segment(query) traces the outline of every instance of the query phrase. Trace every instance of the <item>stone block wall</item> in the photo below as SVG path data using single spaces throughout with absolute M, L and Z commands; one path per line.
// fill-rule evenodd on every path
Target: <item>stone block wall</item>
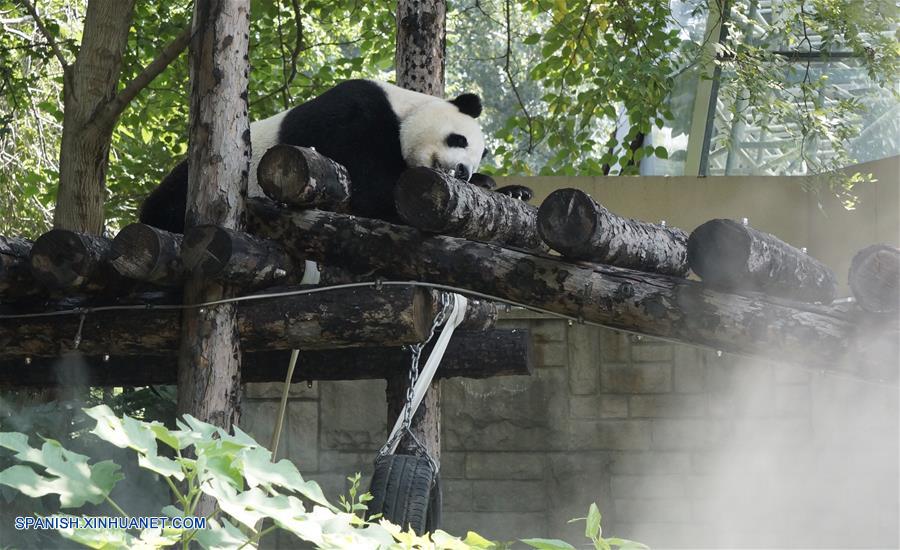
M 584 516 L 591 501 L 600 505 L 605 534 L 635 539 L 657 547 L 893 548 L 898 546 L 898 467 L 898 395 L 896 387 L 862 382 L 790 366 L 768 363 L 544 317 L 514 313 L 503 325 L 530 329 L 537 363 L 534 376 L 481 380 L 451 379 L 443 382 L 443 447 L 444 529 L 459 535 L 473 529 L 486 537 L 503 540 L 529 536 L 558 537 L 581 544 L 584 526 L 567 520 Z M 384 381 L 294 384 L 281 455 L 293 459 L 306 476 L 318 480 L 332 498 L 346 489 L 346 475 L 359 471 L 368 477 L 375 453 L 386 437 Z M 278 383 L 247 386 L 243 424 L 260 440 L 268 443 L 280 393 Z M 281 541 L 278 547 L 293 548 L 291 541 Z

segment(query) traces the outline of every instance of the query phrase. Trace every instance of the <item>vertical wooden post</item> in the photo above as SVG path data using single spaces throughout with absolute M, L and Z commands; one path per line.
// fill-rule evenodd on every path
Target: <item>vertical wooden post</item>
M 231 229 L 241 229 L 244 224 L 244 198 L 247 186 L 250 154 L 250 138 L 247 100 L 249 27 L 249 0 L 195 0 L 193 19 L 193 36 L 190 47 L 191 100 L 190 108 L 189 175 L 185 228 L 203 224 L 215 224 Z M 235 309 L 231 304 L 201 309 L 190 309 L 184 311 L 178 370 L 178 414 L 189 413 L 201 420 L 229 429 L 239 419 L 240 387 L 240 355 Z M 202 280 L 199 275 L 191 275 L 185 286 L 184 303 L 196 303 L 224 298 L 232 295 L 232 289 L 215 282 Z
M 397 11 L 397 30 L 395 63 L 397 85 L 407 89 L 442 97 L 444 92 L 446 0 L 399 0 Z M 413 421 L 411 428 L 416 437 L 426 448 L 436 463 L 440 464 L 440 382 L 434 382 L 423 400 Z M 405 400 L 408 381 L 408 365 L 398 366 L 397 376 L 387 380 L 388 426 L 393 426 Z M 413 443 L 405 437 L 397 451 L 404 452 L 414 448 Z

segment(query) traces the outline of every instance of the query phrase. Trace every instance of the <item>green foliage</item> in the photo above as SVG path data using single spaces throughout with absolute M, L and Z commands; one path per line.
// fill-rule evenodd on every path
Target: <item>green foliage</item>
M 202 494 L 212 498 L 216 505 L 205 529 L 176 529 L 171 527 L 137 530 L 118 528 L 67 528 L 58 530 L 65 539 L 94 548 L 164 548 L 179 544 L 186 549 L 192 540 L 205 549 L 257 547 L 261 538 L 279 528 L 321 548 L 395 548 L 502 549 L 506 544 L 492 542 L 470 531 L 463 540 L 440 530 L 420 537 L 382 519 L 364 521 L 365 503 L 372 497 L 359 493 L 360 474 L 348 478 L 350 485 L 348 497 L 341 497 L 342 509 L 330 504 L 315 481 L 306 481 L 289 460 L 272 461 L 272 454 L 236 426 L 232 434 L 187 415 L 172 430 L 159 422 L 145 422 L 126 415 L 118 416 L 107 405 L 101 405 L 84 410 L 96 422 L 90 433 L 108 443 L 136 454 L 141 468 L 155 474 L 167 484 L 177 505 L 166 505 L 161 512 L 169 518 L 194 516 Z M 11 450 L 18 463 L 0 471 L 0 483 L 31 497 L 57 496 L 60 508 L 73 509 L 88 503 L 105 503 L 123 517 L 129 515 L 110 495 L 123 476 L 118 465 L 108 460 L 92 463 L 87 456 L 67 450 L 56 440 L 45 439 L 41 448 L 31 447 L 26 434 L 0 431 L 0 447 Z M 591 505 L 586 533 L 597 549 L 646 547 L 629 541 L 601 538 L 599 509 Z M 522 539 L 523 543 L 535 548 L 556 549 L 575 548 L 561 541 L 545 539 Z
M 727 37 L 714 59 L 700 55 L 711 37 L 685 29 L 673 15 L 673 6 L 692 6 L 698 19 L 706 16 L 708 1 L 526 0 L 487 0 L 448 3 L 447 94 L 476 90 L 486 98 L 484 123 L 491 151 L 485 171 L 501 174 L 600 174 L 609 166 L 634 174 L 641 159 L 655 157 L 665 159 L 678 153 L 659 146 L 629 149 L 634 137 L 665 127 L 675 135 L 687 132 L 679 102 L 713 63 L 720 68 L 720 95 L 730 123 L 787 129 L 790 148 L 767 168 L 770 173 L 832 173 L 855 162 L 859 148 L 853 142 L 873 100 L 897 102 L 897 94 L 889 90 L 895 83 L 900 63 L 896 7 L 885 0 L 790 0 L 778 3 L 769 20 L 753 15 L 757 0 L 732 1 Z M 260 119 L 312 97 L 343 79 L 362 77 L 392 78 L 396 3 L 383 0 L 268 0 L 254 4 L 251 25 L 251 118 Z M 55 197 L 62 118 L 62 71 L 42 34 L 17 1 L 0 1 L 0 234 L 38 235 L 49 227 Z M 107 220 L 113 230 L 133 220 L 138 202 L 186 152 L 188 105 L 187 60 L 182 55 L 136 97 L 124 113 L 113 135 L 107 183 Z M 160 0 L 136 4 L 120 85 L 133 79 L 189 22 L 191 3 Z M 852 51 L 871 90 L 847 96 L 829 77 L 826 63 L 798 63 L 774 52 Z M 70 63 L 77 52 L 86 0 L 39 0 L 38 9 Z M 828 190 L 853 205 L 852 186 L 868 178 L 835 176 L 823 179 Z M 719 132 L 716 145 L 736 149 L 728 132 Z M 896 151 L 889 137 L 880 137 L 883 150 Z M 616 127 L 629 128 L 616 138 Z

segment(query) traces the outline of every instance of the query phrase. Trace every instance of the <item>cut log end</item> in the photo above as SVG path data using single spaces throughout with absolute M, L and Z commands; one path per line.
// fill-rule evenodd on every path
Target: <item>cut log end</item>
M 448 179 L 437 171 L 424 167 L 414 167 L 405 171 L 398 181 L 395 196 L 395 201 L 398 211 L 408 224 L 428 232 L 440 233 L 449 229 L 446 218 L 451 194 Z
M 264 193 L 274 200 L 300 207 L 317 207 L 335 211 L 345 211 L 349 210 L 350 194 L 350 181 L 349 174 L 345 168 L 312 149 L 281 144 L 268 150 L 261 159 L 257 171 L 257 180 Z
M 894 312 L 900 310 L 900 249 L 883 244 L 876 244 L 859 251 L 852 260 L 849 272 L 849 285 L 858 304 L 863 310 L 876 313 Z
M 170 286 L 177 286 L 183 284 L 183 266 L 180 255 L 182 235 L 168 232 L 145 224 L 136 223 L 125 227 L 116 236 L 112 243 L 112 265 L 120 275 L 130 278 Z
M 692 232 L 688 240 L 687 257 L 692 270 L 705 281 L 727 288 L 735 286 L 734 275 L 748 265 L 752 239 L 746 226 L 729 219 L 717 219 L 704 223 Z
M 577 257 L 591 248 L 591 237 L 597 231 L 599 223 L 599 217 L 595 201 L 585 193 L 575 189 L 562 189 L 554 192 L 544 200 L 539 210 L 538 219 L 538 230 L 542 238 L 555 250 L 567 257 Z

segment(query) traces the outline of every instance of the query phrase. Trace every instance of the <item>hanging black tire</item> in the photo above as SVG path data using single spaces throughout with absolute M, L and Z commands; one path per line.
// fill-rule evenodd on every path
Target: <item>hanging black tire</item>
M 375 468 L 369 490 L 374 499 L 368 503 L 368 517 L 378 514 L 405 529 L 409 527 L 417 534 L 425 533 L 428 525 L 429 507 L 432 497 L 432 488 L 435 477 L 434 469 L 427 458 L 408 455 L 387 455 L 376 460 Z

